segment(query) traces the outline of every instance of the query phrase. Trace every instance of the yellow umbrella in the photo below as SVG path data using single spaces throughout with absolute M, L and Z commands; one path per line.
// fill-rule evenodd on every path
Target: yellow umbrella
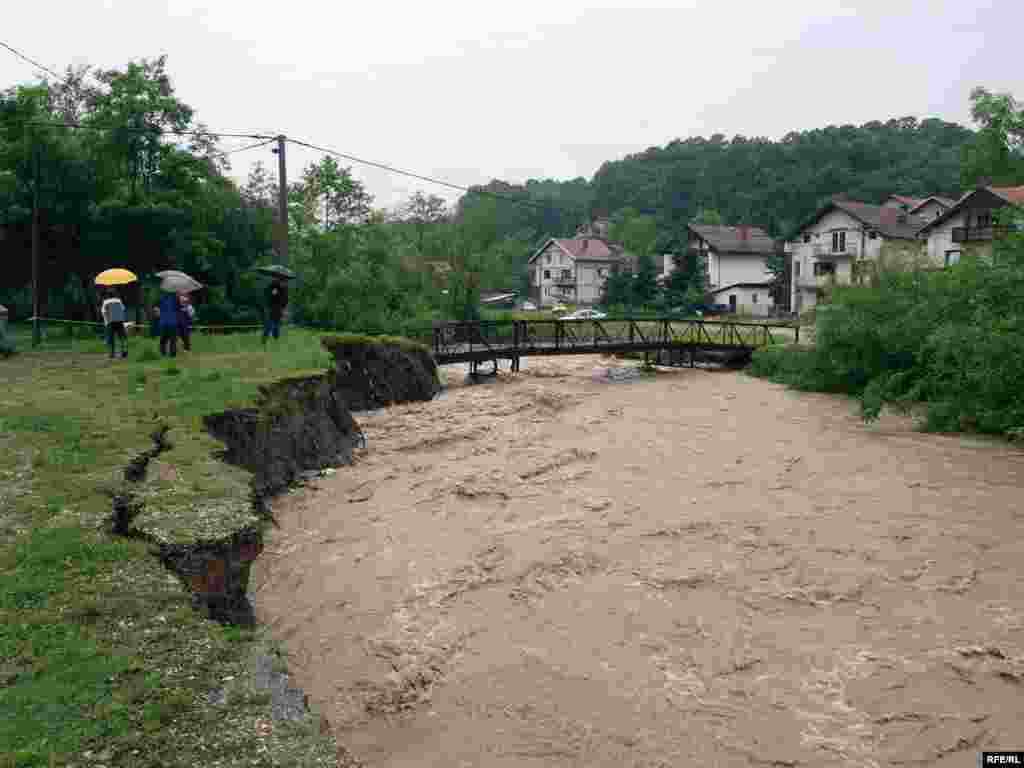
M 95 279 L 95 284 L 101 286 L 113 286 L 122 285 L 134 282 L 138 279 L 136 275 L 127 269 L 119 268 L 112 268 L 100 273 Z

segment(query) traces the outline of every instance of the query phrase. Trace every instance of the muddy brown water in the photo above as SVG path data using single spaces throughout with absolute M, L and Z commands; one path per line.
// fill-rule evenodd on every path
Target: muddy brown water
M 1003 444 L 918 433 L 898 416 L 864 426 L 852 400 L 793 392 L 740 373 L 680 370 L 624 384 L 593 381 L 597 357 L 542 360 L 489 386 L 453 388 L 442 401 L 391 408 L 359 419 L 370 441 L 356 464 L 278 502 L 280 524 L 256 570 L 253 594 L 259 616 L 286 645 L 298 680 L 330 720 L 340 740 L 368 766 L 817 766 L 974 765 L 978 749 L 1024 749 L 1024 594 L 1019 569 L 1024 553 L 1024 454 Z

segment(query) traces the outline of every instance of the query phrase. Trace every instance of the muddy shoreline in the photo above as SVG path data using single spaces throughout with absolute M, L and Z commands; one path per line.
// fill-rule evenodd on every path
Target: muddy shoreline
M 532 362 L 521 374 L 480 387 L 453 387 L 441 399 L 359 415 L 369 446 L 355 464 L 275 502 L 276 530 L 252 574 L 257 615 L 286 646 L 295 677 L 329 719 L 338 738 L 369 766 L 750 765 L 961 765 L 983 747 L 1011 749 L 1024 711 L 1024 596 L 1020 576 L 1024 453 L 1004 445 L 918 433 L 897 416 L 864 426 L 851 400 L 798 393 L 737 373 L 685 369 L 616 384 L 594 380 L 597 357 Z

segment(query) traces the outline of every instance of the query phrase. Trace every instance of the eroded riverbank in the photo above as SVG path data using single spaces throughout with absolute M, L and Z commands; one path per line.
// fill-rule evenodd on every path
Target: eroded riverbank
M 895 416 L 865 427 L 850 400 L 794 392 L 736 373 L 682 370 L 619 385 L 591 381 L 597 357 L 532 361 L 522 373 L 487 386 L 453 389 L 440 401 L 396 407 L 359 418 L 370 449 L 315 489 L 289 495 L 274 506 L 281 527 L 254 571 L 256 611 L 290 651 L 295 674 L 347 745 L 369 766 L 466 766 L 889 765 L 893 764 L 964 765 L 983 746 L 1014 748 L 1024 709 L 1024 598 L 1018 566 L 1024 546 L 1024 454 L 1001 444 L 918 434 Z

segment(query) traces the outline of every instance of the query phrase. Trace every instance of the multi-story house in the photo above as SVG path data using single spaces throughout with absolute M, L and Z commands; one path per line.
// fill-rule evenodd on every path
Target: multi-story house
M 767 259 L 781 247 L 762 229 L 748 225 L 729 226 L 692 224 L 687 227 L 688 255 L 698 255 L 704 264 L 709 293 L 713 303 L 728 304 L 733 312 L 756 315 L 767 315 L 774 309 L 774 301 L 772 296 L 773 276 L 767 266 Z
M 529 259 L 532 291 L 540 306 L 552 306 L 562 302 L 593 306 L 601 300 L 606 280 L 614 269 L 635 270 L 636 258 L 619 245 L 607 240 L 607 220 L 600 220 L 581 228 L 573 238 L 549 238 Z
M 1024 208 L 1024 186 L 1012 187 L 982 187 L 968 193 L 942 215 L 927 222 L 919 234 L 926 241 L 925 250 L 928 264 L 932 266 L 948 266 L 957 262 L 963 253 L 972 252 L 980 256 L 991 256 L 993 241 L 1004 235 L 1008 229 L 1019 224 L 1024 211 L 1017 215 L 1018 221 L 998 221 L 997 211 L 1013 206 Z
M 816 305 L 822 295 L 832 285 L 859 281 L 883 268 L 906 268 L 921 261 L 921 245 L 917 238 L 918 233 L 928 222 L 895 206 L 869 204 L 837 198 L 820 208 L 800 229 L 791 249 L 791 306 L 794 312 L 801 312 Z

